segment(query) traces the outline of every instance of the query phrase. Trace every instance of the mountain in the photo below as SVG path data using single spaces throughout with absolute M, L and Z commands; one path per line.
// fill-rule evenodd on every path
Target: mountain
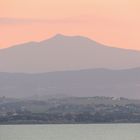
M 37 73 L 57 71 L 74 70 L 86 69 L 99 68 L 123 69 L 135 67 L 139 67 L 140 65 L 140 51 L 136 51 L 116 48 L 110 47 L 103 45 L 85 37 L 79 36 L 66 36 L 59 34 L 49 39 L 39 42 L 31 42 L 15 46 L 5 49 L 1 49 L 0 52 L 0 72 L 8 72 L 33 73 Z
M 139 98 L 140 100 L 140 68 L 134 68 L 132 69 L 119 70 L 101 69 L 94 69 L 75 71 L 74 71 L 52 72 L 39 74 L 35 74 L 5 73 L 0 73 L 0 96 L 15 97 L 26 97 L 41 98 L 45 99 L 46 95 L 52 96 L 54 95 L 58 96 L 60 95 L 71 96 L 77 96 L 84 97 L 97 96 L 116 97 L 135 98 L 135 99 Z

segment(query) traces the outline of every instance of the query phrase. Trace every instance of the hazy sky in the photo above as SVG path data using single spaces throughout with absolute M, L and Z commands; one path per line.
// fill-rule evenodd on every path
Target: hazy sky
M 7 47 L 16 44 L 34 40 L 35 41 L 43 40 L 48 38 L 58 33 L 69 35 L 81 35 L 89 37 L 99 42 L 107 44 L 113 46 L 127 48 L 136 49 L 140 49 L 140 0 L 68 0 L 70 1 L 64 0 L 0 0 L 0 47 Z

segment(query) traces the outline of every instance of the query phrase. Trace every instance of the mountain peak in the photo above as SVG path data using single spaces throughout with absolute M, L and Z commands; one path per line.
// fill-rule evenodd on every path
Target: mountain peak
M 55 35 L 51 38 L 82 38 L 90 40 L 89 39 L 89 38 L 83 36 L 77 35 L 66 35 L 58 33 L 58 34 Z
M 59 33 L 54 36 L 55 37 L 65 37 L 65 35 Z
M 70 37 L 71 36 L 67 36 L 62 34 L 60 34 L 59 33 L 55 35 L 51 38 L 54 39 L 52 38 L 57 39 L 62 39 Z
M 59 33 L 55 35 L 48 39 L 41 41 L 42 42 L 46 42 L 47 40 L 47 42 L 51 40 L 53 41 L 56 40 L 63 40 L 70 37 L 71 36 L 67 36 Z
M 66 45 L 70 44 L 74 44 L 74 43 L 78 45 L 80 43 L 81 44 L 85 44 L 85 46 L 88 46 L 88 44 L 92 44 L 93 46 L 96 45 L 100 45 L 98 46 L 103 45 L 93 40 L 83 36 L 77 35 L 72 35 L 74 36 L 70 35 L 64 35 L 59 33 L 55 35 L 48 39 L 42 41 L 39 43 L 46 43 L 44 44 L 48 43 L 46 44 L 50 43 L 54 43 L 52 44 L 56 43 L 57 45 L 61 45 L 58 43 L 64 43 Z

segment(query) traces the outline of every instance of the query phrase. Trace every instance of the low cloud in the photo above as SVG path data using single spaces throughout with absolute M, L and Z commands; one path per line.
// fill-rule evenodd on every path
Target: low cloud
M 0 18 L 0 25 L 10 25 L 21 24 L 25 24 L 40 23 L 54 24 L 65 23 L 80 23 L 84 21 L 80 19 L 69 18 L 57 19 L 48 19 L 50 20 L 42 19 L 29 19 L 15 18 Z

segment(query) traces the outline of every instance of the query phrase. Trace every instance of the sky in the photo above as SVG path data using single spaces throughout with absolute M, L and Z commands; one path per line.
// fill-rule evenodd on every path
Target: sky
M 101 43 L 115 47 L 140 50 L 140 0 L 68 0 L 70 1 L 64 0 L 0 0 L 0 48 L 10 47 L 10 46 L 30 41 L 40 41 L 51 37 L 58 33 L 66 35 L 80 35 L 88 37 L 92 39 Z

